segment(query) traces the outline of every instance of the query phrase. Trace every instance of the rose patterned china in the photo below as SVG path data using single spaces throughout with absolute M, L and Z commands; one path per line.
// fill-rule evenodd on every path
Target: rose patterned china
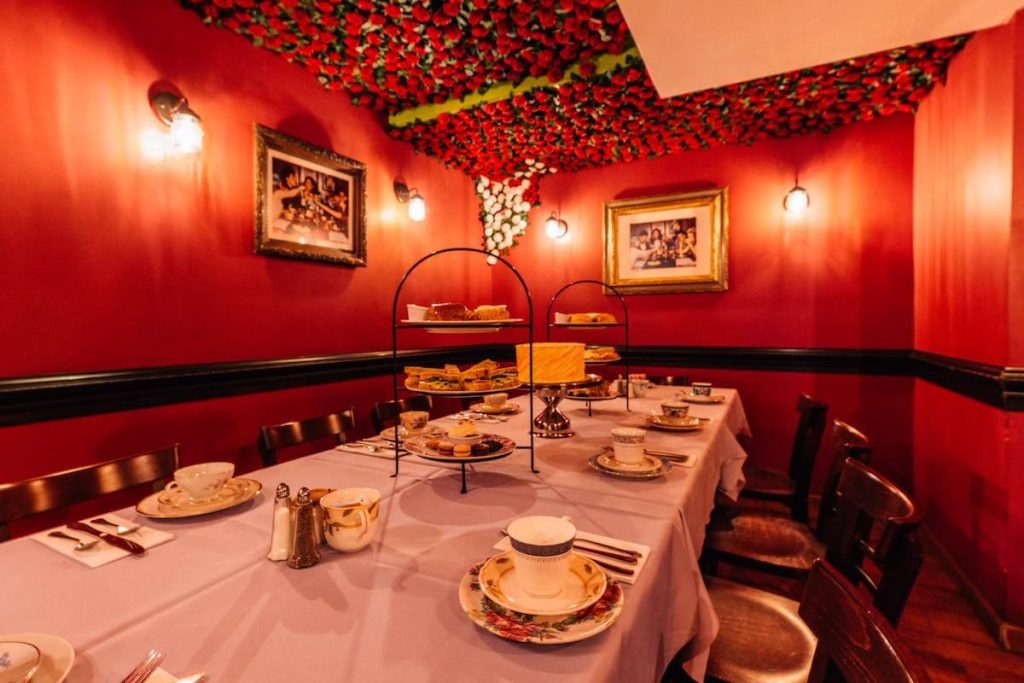
M 609 628 L 623 612 L 624 596 L 620 584 L 610 577 L 606 577 L 607 584 L 604 592 L 596 602 L 583 609 L 559 615 L 540 616 L 520 613 L 503 607 L 486 596 L 480 586 L 479 575 L 482 563 L 470 569 L 463 578 L 459 587 L 459 603 L 467 615 L 475 624 L 495 635 L 513 641 L 546 645 L 560 645 L 579 641 L 595 636 Z
M 724 402 L 726 398 L 725 396 L 720 394 L 706 395 L 696 395 L 689 392 L 682 392 L 677 396 L 680 400 L 696 404 L 719 404 Z
M 618 472 L 641 473 L 645 473 L 659 471 L 662 467 L 661 459 L 645 454 L 641 458 L 638 462 L 632 463 L 624 463 L 616 458 L 613 451 L 605 451 L 598 455 L 597 464 L 604 468 Z
M 38 667 L 29 680 L 33 683 L 60 683 L 65 680 L 75 662 L 75 651 L 71 644 L 62 638 L 53 635 L 33 633 L 0 635 L 0 641 L 26 643 L 37 649 L 40 655 Z M 0 668 L 0 681 L 8 681 L 2 668 Z M 3 643 L 0 643 L 0 657 L 4 655 Z
M 571 553 L 569 560 L 569 571 L 558 593 L 551 598 L 537 598 L 525 591 L 520 583 L 511 551 L 507 551 L 492 557 L 483 564 L 479 573 L 479 583 L 484 594 L 494 602 L 507 609 L 526 614 L 545 616 L 564 614 L 580 610 L 592 605 L 604 594 L 607 584 L 607 577 L 601 568 L 591 560 L 577 553 Z
M 660 459 L 660 468 L 648 471 L 623 469 L 624 468 L 614 469 L 603 466 L 598 462 L 602 454 L 598 454 L 593 456 L 589 459 L 587 464 L 593 469 L 603 474 L 621 479 L 632 480 L 648 480 L 657 478 L 665 474 L 673 469 L 672 463 L 667 460 Z
M 703 428 L 702 422 L 696 417 L 690 417 L 680 421 L 679 420 L 667 419 L 660 415 L 651 415 L 646 418 L 647 425 L 651 428 L 668 431 L 678 431 L 682 432 L 691 431 L 697 431 Z
M 183 518 L 203 515 L 228 509 L 242 504 L 256 497 L 262 489 L 262 484 L 255 480 L 244 478 L 234 478 L 229 480 L 213 499 L 200 502 L 193 501 L 183 490 L 165 490 L 151 495 L 139 502 L 135 509 L 141 515 L 154 518 Z
M 0 641 L 0 683 L 24 683 L 30 680 L 40 666 L 42 655 L 38 647 L 30 643 L 19 641 Z

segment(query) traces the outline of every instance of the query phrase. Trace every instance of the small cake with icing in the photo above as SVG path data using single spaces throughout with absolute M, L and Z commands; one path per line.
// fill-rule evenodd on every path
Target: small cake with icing
M 533 382 L 539 384 L 553 384 L 582 381 L 586 378 L 584 360 L 585 345 L 581 343 L 546 342 L 533 344 Z M 520 381 L 526 383 L 530 381 L 530 344 L 518 344 L 516 348 L 518 376 Z

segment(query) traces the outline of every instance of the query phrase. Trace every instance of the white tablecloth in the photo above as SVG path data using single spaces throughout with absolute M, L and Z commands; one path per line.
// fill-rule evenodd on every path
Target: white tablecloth
M 657 681 L 668 659 L 689 642 L 693 673 L 701 676 L 703 656 L 718 627 L 695 562 L 717 484 L 735 488 L 735 473 L 744 456 L 733 435 L 746 426 L 737 394 L 731 391 L 725 405 L 694 407 L 694 413 L 715 418 L 699 435 L 651 434 L 658 448 L 696 454 L 694 468 L 677 468 L 657 481 L 635 482 L 607 478 L 589 469 L 584 461 L 605 443 L 611 425 L 639 416 L 658 403 L 655 399 L 633 401 L 634 416 L 624 416 L 619 406 L 605 404 L 588 418 L 583 404 L 567 409 L 580 435 L 568 440 L 537 440 L 538 475 L 529 472 L 527 452 L 472 468 L 469 494 L 460 495 L 458 473 L 410 457 L 402 459 L 400 477 L 391 479 L 392 460 L 328 451 L 247 475 L 264 483 L 265 495 L 239 508 L 192 520 L 150 521 L 127 509 L 120 514 L 174 533 L 178 538 L 138 558 L 132 557 L 93 570 L 24 538 L 0 545 L 0 632 L 33 631 L 62 635 L 79 653 L 69 681 L 118 681 L 152 646 L 168 654 L 164 668 L 177 672 L 207 671 L 211 681 L 359 680 L 382 681 Z M 566 646 L 533 646 L 504 641 L 471 624 L 458 605 L 457 586 L 468 567 L 488 557 L 499 530 L 512 518 L 528 514 L 569 515 L 581 529 L 648 544 L 654 551 L 637 584 L 625 587 L 625 610 L 616 625 L 596 638 Z M 299 572 L 266 560 L 272 490 L 282 480 L 293 486 L 372 486 L 384 494 L 381 531 L 373 546 L 359 553 L 343 556 L 324 546 L 322 564 Z M 527 442 L 524 415 L 495 429 Z

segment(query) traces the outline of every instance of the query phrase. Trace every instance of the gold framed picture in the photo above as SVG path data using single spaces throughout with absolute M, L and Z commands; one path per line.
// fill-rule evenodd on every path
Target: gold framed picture
M 365 189 L 366 167 L 363 163 L 258 124 L 255 128 L 255 172 L 256 176 L 255 249 L 257 254 L 330 262 L 352 266 L 367 266 L 366 244 Z
M 604 280 L 625 294 L 724 291 L 728 289 L 728 188 L 716 188 L 703 191 L 605 202 L 604 221 Z

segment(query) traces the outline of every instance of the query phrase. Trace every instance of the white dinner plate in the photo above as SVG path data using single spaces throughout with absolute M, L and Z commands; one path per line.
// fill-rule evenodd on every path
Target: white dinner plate
M 625 463 L 617 459 L 614 454 L 614 450 L 607 450 L 598 455 L 597 464 L 607 469 L 622 473 L 646 473 L 657 472 L 662 469 L 662 461 L 658 458 L 644 454 L 638 463 Z
M 31 683 L 59 683 L 65 680 L 75 662 L 75 652 L 73 646 L 64 639 L 53 635 L 34 633 L 0 635 L 0 641 L 16 641 L 28 643 L 38 648 L 42 656 L 39 668 L 31 679 Z
M 400 321 L 402 325 L 410 327 L 421 328 L 429 333 L 440 334 L 473 334 L 497 332 L 500 328 L 524 322 L 522 318 L 511 318 L 506 320 L 468 321 L 422 321 L 404 320 Z

